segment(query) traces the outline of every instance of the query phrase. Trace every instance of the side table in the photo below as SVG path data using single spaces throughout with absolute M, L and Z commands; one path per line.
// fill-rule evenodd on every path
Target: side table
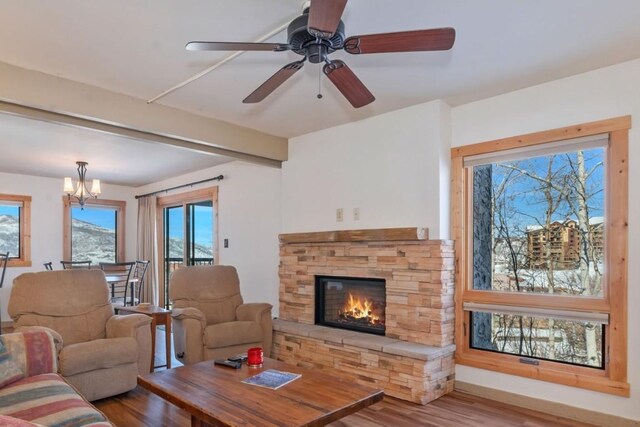
M 170 317 L 171 311 L 154 305 L 147 306 L 114 306 L 116 314 L 125 313 L 132 313 L 143 314 L 152 317 L 151 330 L 151 339 L 152 351 L 151 357 L 150 372 L 153 372 L 155 368 L 163 367 L 166 366 L 167 370 L 171 368 L 171 315 Z M 156 328 L 161 325 L 165 325 L 166 365 L 163 365 L 155 366 L 156 334 Z

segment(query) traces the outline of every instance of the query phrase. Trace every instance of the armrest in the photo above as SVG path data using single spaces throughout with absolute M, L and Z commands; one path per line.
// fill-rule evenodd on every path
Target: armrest
M 206 318 L 204 314 L 199 310 L 193 307 L 187 307 L 183 308 L 173 308 L 171 315 L 172 319 L 179 321 L 183 321 L 188 319 L 192 319 L 200 322 L 203 329 L 206 328 L 207 324 Z
M 56 331 L 47 327 L 41 326 L 23 326 L 15 329 L 14 332 L 17 333 L 21 333 L 33 331 L 45 331 L 50 334 L 53 340 L 57 353 L 58 353 L 62 350 L 63 346 L 63 339 L 61 335 Z
M 107 338 L 112 338 L 131 337 L 136 338 L 139 328 L 144 327 L 150 330 L 151 318 L 148 316 L 141 314 L 132 314 L 130 315 L 115 315 L 108 319 L 106 326 L 106 330 Z
M 152 350 L 151 345 L 151 317 L 141 314 L 132 314 L 128 315 L 114 315 L 107 320 L 106 327 L 106 332 L 107 338 L 115 338 L 130 337 L 136 340 L 138 352 L 137 365 L 138 374 L 144 374 L 150 372 L 151 362 L 151 354 Z
M 172 327 L 174 338 L 174 350 L 176 359 L 186 365 L 189 365 L 204 360 L 204 331 L 207 326 L 206 316 L 200 310 L 193 307 L 184 307 L 182 308 L 174 308 L 172 311 Z
M 259 324 L 262 331 L 262 346 L 265 357 L 270 357 L 272 344 L 272 335 L 273 331 L 271 310 L 273 305 L 266 303 L 248 303 L 239 305 L 236 310 L 236 319 L 238 320 L 253 321 Z
M 267 303 L 248 303 L 239 305 L 236 310 L 236 319 L 243 321 L 254 321 L 260 323 L 262 320 L 265 313 L 268 313 L 270 318 L 270 316 L 272 305 Z
M 60 336 L 49 328 L 41 327 L 22 327 L 20 332 L 17 332 L 3 335 L 3 342 L 8 351 L 12 356 L 15 362 L 23 372 L 25 376 L 30 376 L 48 373 L 56 373 L 58 368 L 57 365 L 57 353 L 53 334 Z

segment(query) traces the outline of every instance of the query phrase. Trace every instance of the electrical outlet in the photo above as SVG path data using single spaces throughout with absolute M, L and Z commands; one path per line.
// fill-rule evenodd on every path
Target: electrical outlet
M 343 208 L 340 208 L 336 209 L 336 221 L 339 222 L 343 222 Z
M 360 209 L 358 208 L 354 208 L 353 211 L 353 220 L 355 221 L 359 221 L 360 219 Z

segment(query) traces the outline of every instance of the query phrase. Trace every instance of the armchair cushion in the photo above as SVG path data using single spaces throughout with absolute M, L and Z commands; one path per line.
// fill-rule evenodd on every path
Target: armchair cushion
M 252 321 L 233 321 L 207 326 L 204 333 L 204 343 L 206 348 L 218 348 L 244 344 L 251 343 L 258 343 L 262 341 L 263 333 L 259 324 Z
M 24 273 L 14 279 L 8 310 L 16 327 L 35 326 L 43 326 L 57 331 L 63 338 L 65 345 L 106 338 L 105 323 L 115 313 L 109 301 L 109 289 L 103 272 L 99 270 L 60 270 L 34 273 Z
M 174 302 L 174 308 L 193 307 L 199 309 L 205 316 L 207 325 L 235 320 L 236 307 L 243 302 L 240 294 L 239 279 L 235 268 L 230 266 L 193 266 L 176 270 L 171 274 L 170 297 Z
M 60 362 L 60 372 L 63 376 L 68 377 L 77 374 L 102 369 L 106 369 L 125 364 L 135 363 L 138 356 L 137 341 L 129 336 L 122 338 L 115 338 L 96 340 L 90 342 L 73 344 L 64 347 L 59 356 Z

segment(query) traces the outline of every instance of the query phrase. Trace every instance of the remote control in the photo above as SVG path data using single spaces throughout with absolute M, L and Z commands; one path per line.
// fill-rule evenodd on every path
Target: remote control
M 232 368 L 237 369 L 241 368 L 242 363 L 240 362 L 236 362 L 224 359 L 217 359 L 219 360 L 214 360 L 214 364 Z
M 228 358 L 227 360 L 235 362 L 240 362 L 240 363 L 248 361 L 247 360 L 247 355 L 245 354 L 238 354 L 240 355 L 233 356 Z

